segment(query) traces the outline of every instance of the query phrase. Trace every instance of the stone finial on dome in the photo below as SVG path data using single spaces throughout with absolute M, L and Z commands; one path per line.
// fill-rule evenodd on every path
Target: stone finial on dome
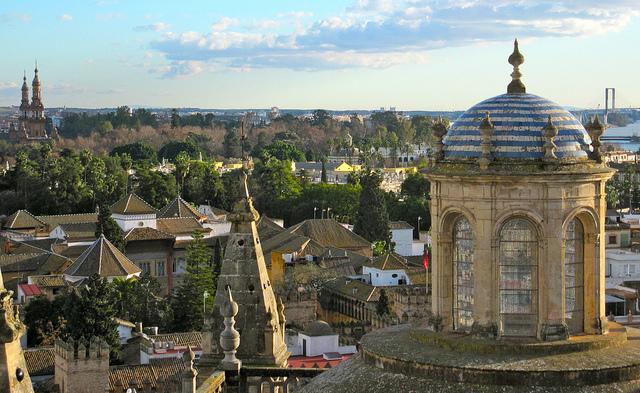
M 591 153 L 592 158 L 598 162 L 602 162 L 602 155 L 600 150 L 601 144 L 600 139 L 603 134 L 605 130 L 605 126 L 601 123 L 597 114 L 596 114 L 595 118 L 589 121 L 585 127 L 592 141 L 591 145 L 593 149 Z
M 485 113 L 485 117 L 480 125 L 481 138 L 481 155 L 478 160 L 481 170 L 485 170 L 488 169 L 489 164 L 491 161 L 491 137 L 494 127 L 491 121 L 489 112 L 488 111 Z
M 545 153 L 544 160 L 549 161 L 557 159 L 555 152 L 557 147 L 554 140 L 558 133 L 558 129 L 553 123 L 550 115 L 549 114 L 547 123 L 543 129 L 545 140 L 544 151 Z
M 508 86 L 507 93 L 512 94 L 522 94 L 526 93 L 526 88 L 520 79 L 522 75 L 518 67 L 524 63 L 524 56 L 520 53 L 517 38 L 514 42 L 514 49 L 513 53 L 509 56 L 508 61 L 513 67 L 513 71 L 511 74 L 512 80 Z
M 435 160 L 441 160 L 444 156 L 444 148 L 443 139 L 446 135 L 448 130 L 444 122 L 440 116 L 433 126 L 433 133 L 436 139 L 435 144 Z

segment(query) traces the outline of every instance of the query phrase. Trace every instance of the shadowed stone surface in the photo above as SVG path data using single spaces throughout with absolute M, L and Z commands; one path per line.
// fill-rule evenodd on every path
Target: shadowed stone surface
M 604 348 L 599 348 L 603 340 L 599 336 L 595 349 L 565 353 L 553 353 L 554 347 L 548 344 L 549 354 L 533 353 L 523 353 L 516 344 L 512 353 L 485 353 L 477 348 L 450 350 L 438 344 L 429 344 L 423 339 L 428 332 L 405 325 L 379 330 L 363 337 L 361 352 L 357 357 L 314 379 L 302 392 L 367 392 L 372 393 L 393 391 L 400 392 L 546 392 L 566 393 L 571 392 L 640 392 L 640 330 L 628 329 L 628 341 L 613 340 Z M 557 349 L 565 345 L 554 344 Z

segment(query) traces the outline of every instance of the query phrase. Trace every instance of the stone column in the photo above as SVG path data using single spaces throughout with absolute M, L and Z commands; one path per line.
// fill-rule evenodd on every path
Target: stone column
M 564 216 L 562 208 L 563 188 L 557 188 L 548 189 L 546 222 L 543 229 L 545 237 L 541 241 L 540 254 L 538 260 L 538 299 L 541 299 L 538 312 L 540 324 L 538 331 L 538 338 L 545 341 L 553 341 L 569 339 L 569 330 L 564 318 L 565 302 L 564 279 L 564 243 L 565 235 L 563 227 L 563 220 Z
M 474 322 L 472 326 L 472 334 L 477 337 L 488 338 L 496 338 L 498 333 L 498 323 L 496 317 L 499 314 L 494 310 L 495 298 L 497 295 L 495 290 L 496 284 L 494 277 L 494 268 L 495 270 L 493 247 L 494 241 L 492 238 L 493 230 L 491 218 L 491 209 L 488 207 L 475 209 L 477 222 L 474 229 L 475 241 L 475 250 L 473 266 L 474 282 L 474 305 L 473 310 L 474 318 Z

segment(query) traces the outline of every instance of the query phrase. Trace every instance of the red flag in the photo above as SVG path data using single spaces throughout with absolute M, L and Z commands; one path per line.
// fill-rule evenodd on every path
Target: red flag
M 423 264 L 424 268 L 428 270 L 429 264 L 429 249 L 427 248 L 426 247 L 424 252 L 423 259 Z

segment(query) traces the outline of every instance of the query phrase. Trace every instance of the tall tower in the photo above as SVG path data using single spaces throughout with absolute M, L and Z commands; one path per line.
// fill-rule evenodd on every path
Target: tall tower
M 12 298 L 13 292 L 8 290 L 4 286 L 2 276 L 0 271 L 0 391 L 8 393 L 32 393 L 34 392 L 20 343 L 20 338 L 26 329 L 20 320 L 17 312 L 14 308 Z
M 29 96 L 29 89 L 27 84 L 26 75 L 26 71 L 23 76 L 23 82 L 21 90 L 22 91 L 21 106 L 20 104 L 21 118 L 27 119 L 26 118 L 28 117 L 28 113 L 30 109 Z
M 38 68 L 36 63 L 34 73 L 34 78 L 32 84 L 32 100 L 31 105 L 32 117 L 36 119 L 44 119 L 44 107 L 41 98 L 41 85 L 38 74 Z
M 253 206 L 247 187 L 247 178 L 245 173 L 244 178 L 244 198 L 236 203 L 232 213 L 228 216 L 232 226 L 217 286 L 216 302 L 204 328 L 203 357 L 200 362 L 201 366 L 213 368 L 219 365 L 224 355 L 218 339 L 224 327 L 220 310 L 228 296 L 226 292 L 230 290 L 238 306 L 238 310 L 236 327 L 240 334 L 240 344 L 236 356 L 246 365 L 286 367 L 289 355 L 284 339 L 284 315 L 282 303 L 277 302 L 269 279 L 256 225 L 259 215 Z

